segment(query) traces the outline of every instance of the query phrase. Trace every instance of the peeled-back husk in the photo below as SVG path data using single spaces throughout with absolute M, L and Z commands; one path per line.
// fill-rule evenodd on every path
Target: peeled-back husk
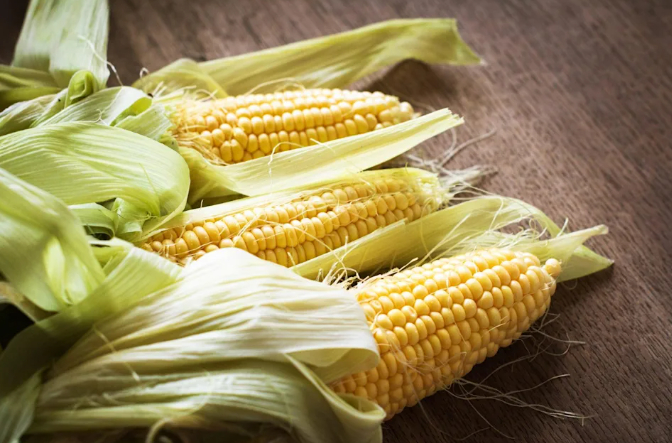
M 204 158 L 201 153 L 192 148 L 180 147 L 180 152 L 189 165 L 191 178 L 190 203 L 202 199 L 238 194 L 249 196 L 256 196 L 288 189 L 309 187 L 326 180 L 335 180 L 373 167 L 404 153 L 426 140 L 463 123 L 463 119 L 453 114 L 447 108 L 409 121 L 368 133 L 331 141 L 299 149 L 287 151 L 232 165 L 215 165 Z
M 362 313 L 353 297 L 344 290 L 301 278 L 289 270 L 234 249 L 222 250 L 211 254 L 180 273 L 171 272 L 172 280 L 150 271 L 159 262 L 167 269 L 181 269 L 159 257 L 135 248 L 130 253 L 147 261 L 134 260 L 133 272 L 112 272 L 98 289 L 79 304 L 22 332 L 0 356 L 0 393 L 0 418 L 7 419 L 9 412 L 31 408 L 36 388 L 27 390 L 32 375 L 74 343 L 78 335 L 95 324 L 47 373 L 29 432 L 139 426 L 150 426 L 163 421 L 165 426 L 210 427 L 230 423 L 252 431 L 265 422 L 290 430 L 304 441 L 380 441 L 380 425 L 385 413 L 370 402 L 337 395 L 324 384 L 356 370 L 377 365 L 377 349 Z M 3 400 L 24 390 L 25 397 L 14 400 L 26 408 L 10 408 Z M 97 405 L 81 403 L 82 388 Z M 149 281 L 158 286 L 152 293 L 143 290 Z M 41 352 L 24 352 L 29 342 Z M 140 283 L 139 291 L 130 289 Z
M 165 134 L 171 123 L 166 116 L 164 108 L 154 102 L 149 96 L 134 88 L 128 87 L 115 87 L 105 89 L 90 95 L 66 107 L 64 103 L 66 93 L 41 97 L 33 100 L 16 104 L 0 113 L 0 136 L 26 129 L 67 122 L 87 122 L 110 126 L 115 126 L 153 139 L 158 140 Z
M 335 250 L 328 256 L 320 256 L 293 267 L 296 272 L 309 278 L 315 278 L 343 270 L 369 273 L 379 269 L 387 269 L 404 266 L 419 259 L 444 255 L 455 255 L 481 248 L 497 246 L 524 250 L 535 253 L 540 259 L 555 258 L 563 262 L 563 270 L 558 281 L 574 279 L 599 271 L 611 265 L 612 261 L 593 252 L 582 244 L 591 236 L 607 234 L 606 227 L 600 226 L 573 233 L 565 233 L 540 210 L 520 200 L 498 196 L 484 196 L 455 205 L 428 215 L 410 223 L 403 221 L 387 226 L 349 244 Z M 508 235 L 498 231 L 504 228 L 526 221 L 533 221 L 536 225 L 522 235 Z M 549 240 L 539 240 L 543 234 L 548 234 Z
M 66 2 L 55 0 L 31 0 L 15 50 L 12 66 L 0 66 L 0 110 L 12 104 L 55 93 L 62 89 L 68 90 L 66 103 L 74 102 L 104 87 L 109 76 L 106 58 L 109 21 L 109 8 L 106 0 L 78 0 Z
M 189 185 L 183 160 L 173 153 L 167 152 L 157 143 L 126 133 L 128 131 L 161 142 L 171 124 L 165 114 L 164 108 L 141 91 L 130 87 L 116 87 L 104 89 L 65 107 L 63 101 L 66 95 L 47 96 L 12 106 L 0 114 L 0 136 L 0 144 L 9 139 L 11 144 L 22 146 L 21 140 L 45 139 L 52 130 L 65 135 L 70 128 L 73 134 L 68 135 L 69 139 L 86 140 L 83 133 L 96 134 L 87 156 L 81 158 L 71 155 L 77 146 L 62 145 L 62 138 L 51 142 L 59 151 L 70 151 L 68 160 L 80 164 L 85 157 L 89 160 L 89 172 L 101 179 L 106 175 L 119 176 L 120 172 L 137 166 L 134 180 L 125 180 L 124 186 L 119 186 L 119 192 L 115 200 L 108 200 L 114 191 L 111 187 L 105 196 L 78 197 L 70 207 L 86 228 L 87 233 L 111 237 L 115 235 L 130 238 L 141 234 L 145 221 L 153 221 L 157 218 L 149 213 L 145 205 L 138 206 L 124 200 L 124 195 L 134 195 L 133 189 L 147 187 L 147 180 L 151 175 L 164 174 L 163 182 L 154 185 L 161 198 L 165 198 L 167 192 L 181 197 L 180 201 L 184 200 Z M 56 186 L 69 185 L 61 180 L 68 171 L 57 168 L 48 168 L 42 173 L 40 186 L 72 203 L 71 199 L 54 190 Z M 63 152 L 56 153 L 46 151 L 30 153 L 22 162 L 29 172 L 30 161 L 63 160 Z M 184 203 L 168 202 L 173 209 L 159 219 L 163 220 L 183 207 Z M 80 186 L 82 177 L 78 177 L 78 181 L 69 184 L 79 191 L 85 191 L 86 187 Z M 102 168 L 94 164 L 109 160 L 111 154 L 115 161 Z M 112 126 L 126 131 L 104 129 L 96 131 L 95 126 Z M 5 143 L 4 150 L 14 150 L 12 156 L 19 156 L 21 152 Z M 108 142 L 107 130 L 115 134 Z M 91 184 L 92 177 L 84 177 L 85 182 Z M 153 156 L 162 156 L 166 158 L 154 160 Z M 146 155 L 136 155 L 140 151 L 146 151 Z
M 29 301 L 44 311 L 56 311 L 82 300 L 103 281 L 104 275 L 88 245 L 84 231 L 75 217 L 61 201 L 46 192 L 23 181 L 4 170 L 0 169 L 0 240 L 0 271 L 22 294 L 29 294 Z
M 182 158 L 173 150 L 151 139 L 132 132 L 95 123 L 73 122 L 66 121 L 40 126 L 0 137 L 0 167 L 21 179 L 50 193 L 70 205 L 102 203 L 118 199 L 109 209 L 113 209 L 118 217 L 118 231 L 130 238 L 140 234 L 142 226 L 146 220 L 169 218 L 182 211 L 186 202 L 189 184 L 188 169 Z
M 343 87 L 367 75 L 406 59 L 414 59 L 433 64 L 467 65 L 480 63 L 480 59 L 461 38 L 454 19 L 401 19 L 381 22 L 350 31 L 302 41 L 279 47 L 198 63 L 185 59 L 179 60 L 154 73 L 144 76 L 132 85 L 148 92 L 162 91 L 169 92 L 184 88 L 193 88 L 220 97 L 244 94 L 252 91 L 267 92 L 275 90 L 282 82 L 301 85 L 306 88 L 334 88 Z

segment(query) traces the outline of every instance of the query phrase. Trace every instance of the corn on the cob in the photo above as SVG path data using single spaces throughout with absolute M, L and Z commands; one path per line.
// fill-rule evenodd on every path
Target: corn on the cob
M 442 202 L 435 185 L 402 173 L 398 176 L 389 176 L 338 184 L 321 188 L 316 191 L 306 191 L 285 204 L 271 204 L 254 207 L 165 230 L 151 237 L 139 246 L 148 251 L 157 253 L 181 264 L 185 264 L 219 248 L 236 247 L 254 254 L 263 259 L 286 266 L 299 264 L 356 240 L 378 229 L 403 219 L 412 221 L 436 210 Z
M 237 163 L 270 155 L 273 151 L 280 152 L 364 133 L 406 121 L 414 117 L 413 107 L 406 102 L 400 103 L 397 97 L 386 95 L 379 92 L 366 92 L 332 89 L 309 89 L 268 94 L 253 94 L 206 101 L 186 100 L 177 105 L 172 117 L 174 137 L 184 145 L 198 149 L 208 159 L 215 162 L 228 164 Z
M 442 259 L 380 279 L 362 289 L 356 291 L 357 299 L 365 313 L 381 355 L 380 364 L 375 368 L 349 376 L 331 386 L 335 391 L 350 393 L 375 401 L 386 411 L 388 419 L 407 406 L 411 406 L 468 373 L 474 365 L 495 354 L 499 348 L 507 346 L 546 311 L 556 287 L 555 279 L 561 270 L 558 260 L 550 259 L 542 267 L 538 258 L 532 254 L 493 249 L 447 259 Z

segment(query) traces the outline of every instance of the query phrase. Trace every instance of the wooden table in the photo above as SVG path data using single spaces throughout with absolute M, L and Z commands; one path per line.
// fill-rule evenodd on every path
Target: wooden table
M 668 223 L 672 215 L 672 72 L 670 35 L 672 12 L 669 1 L 587 0 L 510 2 L 490 0 L 476 2 L 428 0 L 367 1 L 251 0 L 245 2 L 116 0 L 112 2 L 109 58 L 126 84 L 133 82 L 142 67 L 154 70 L 182 56 L 203 60 L 265 48 L 400 17 L 458 17 L 464 37 L 488 63 L 481 67 L 432 67 L 408 61 L 360 86 L 392 92 L 433 108 L 448 106 L 467 118 L 467 125 L 457 133 L 462 141 L 494 129 L 497 134 L 462 153 L 451 163 L 454 168 L 478 163 L 496 165 L 500 172 L 485 183 L 487 190 L 520 198 L 544 209 L 559 223 L 567 216 L 573 229 L 608 223 L 611 233 L 590 243 L 596 250 L 617 260 L 612 270 L 560 287 L 551 310 L 561 316 L 545 329 L 546 334 L 586 342 L 564 352 L 567 345 L 540 337 L 512 346 L 475 369 L 467 378 L 478 382 L 502 365 L 536 352 L 539 346 L 562 356 L 542 354 L 504 369 L 487 380 L 487 385 L 506 391 L 527 390 L 557 375 L 572 374 L 518 395 L 524 401 L 590 416 L 584 421 L 555 419 L 529 409 L 512 408 L 493 400 L 462 401 L 447 393 L 438 394 L 384 425 L 386 442 L 447 442 L 471 436 L 466 441 L 491 442 L 507 441 L 504 434 L 526 442 L 672 442 L 672 259 L 672 235 Z M 6 1 L 0 19 L 0 62 L 9 62 L 26 3 Z M 450 134 L 444 134 L 424 144 L 437 153 L 450 144 Z

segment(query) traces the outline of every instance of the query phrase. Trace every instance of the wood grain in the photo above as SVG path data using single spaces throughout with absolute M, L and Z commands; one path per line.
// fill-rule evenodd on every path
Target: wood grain
M 438 394 L 384 425 L 386 442 L 449 442 L 482 430 L 465 441 L 492 442 L 507 441 L 504 434 L 526 442 L 672 442 L 672 279 L 670 274 L 672 238 L 667 222 L 672 218 L 672 44 L 672 4 L 665 0 L 478 1 L 436 0 L 393 1 L 343 0 L 338 2 L 299 0 L 260 1 L 167 1 L 113 0 L 109 57 L 124 82 L 131 83 L 142 67 L 154 70 L 182 56 L 203 60 L 260 49 L 399 17 L 451 16 L 459 19 L 463 36 L 488 63 L 481 67 L 430 67 L 410 60 L 360 85 L 398 94 L 420 104 L 435 108 L 447 106 L 466 117 L 468 125 L 458 133 L 462 141 L 495 128 L 497 135 L 461 153 L 451 165 L 457 168 L 479 163 L 496 165 L 500 171 L 484 185 L 491 191 L 521 198 L 546 210 L 559 223 L 567 216 L 573 229 L 608 223 L 611 233 L 590 243 L 597 250 L 617 260 L 612 270 L 560 287 L 551 310 L 561 317 L 545 329 L 548 334 L 587 342 L 558 357 L 544 354 L 502 370 L 487 380 L 488 385 L 505 391 L 526 390 L 560 373 L 572 375 L 518 395 L 525 401 L 591 416 L 585 421 L 555 419 L 529 409 L 512 408 L 493 400 L 459 400 L 460 389 Z M 0 62 L 9 63 L 25 10 L 25 1 L 5 1 L 0 19 Z M 529 340 L 504 350 L 472 371 L 468 380 L 479 381 L 503 364 L 536 352 L 542 337 L 538 335 L 536 345 Z M 424 148 L 436 154 L 451 143 L 446 133 L 426 143 Z M 548 339 L 540 346 L 561 354 L 566 346 Z

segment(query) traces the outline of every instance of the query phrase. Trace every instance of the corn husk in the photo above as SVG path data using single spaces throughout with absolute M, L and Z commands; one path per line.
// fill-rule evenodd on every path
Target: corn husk
M 177 146 L 171 142 L 166 132 L 171 124 L 166 116 L 164 107 L 157 104 L 153 104 L 137 115 L 129 115 L 113 125 L 118 128 L 139 134 L 151 139 L 156 140 L 176 151 L 177 151 Z
M 78 103 L 93 94 L 97 89 L 93 75 L 88 71 L 78 71 L 72 78 L 67 88 L 57 92 L 35 98 L 29 97 L 22 98 L 20 102 L 9 107 L 0 113 L 0 136 L 32 127 L 51 118 L 69 106 Z M 130 94 L 129 88 L 122 88 L 125 94 Z M 112 88 L 116 91 L 121 88 Z
M 420 263 L 423 258 L 459 254 L 481 248 L 497 246 L 534 252 L 540 259 L 554 258 L 563 262 L 563 269 L 558 281 L 574 279 L 599 271 L 611 265 L 612 261 L 593 252 L 582 244 L 591 237 L 608 233 L 606 227 L 599 226 L 574 233 L 565 233 L 540 210 L 519 200 L 497 196 L 487 196 L 468 201 L 433 213 L 411 223 L 403 221 L 387 226 L 349 244 L 335 250 L 329 255 L 314 258 L 291 268 L 299 274 L 311 278 L 355 270 L 362 273 L 405 266 L 413 262 Z M 530 220 L 534 222 L 534 226 L 516 235 L 509 235 L 497 231 Z M 548 240 L 541 240 L 547 234 Z
M 63 89 L 57 85 L 53 78 L 49 73 L 42 70 L 18 67 L 14 66 L 0 65 L 0 91 L 4 91 L 13 89 L 32 88 L 53 88 L 57 92 Z
M 73 122 L 66 121 L 40 126 L 0 137 L 0 167 L 22 179 L 54 195 L 69 205 L 96 203 L 105 204 L 117 214 L 118 232 L 129 238 L 141 233 L 144 222 L 148 220 L 169 218 L 182 211 L 185 205 L 189 184 L 187 167 L 183 160 L 176 152 L 157 142 L 135 133 L 97 123 Z
M 58 87 L 51 76 L 46 72 L 37 70 L 0 65 L 0 110 L 1 110 L 15 103 L 31 100 L 46 95 L 55 94 L 63 89 Z
M 118 231 L 119 223 L 118 213 L 100 204 L 94 203 L 86 203 L 88 204 L 70 205 L 69 210 L 77 217 L 84 228 L 87 234 L 99 238 L 113 238 Z
M 33 123 L 39 118 L 45 115 L 52 115 L 56 112 L 51 111 L 63 101 L 65 93 L 57 94 L 45 95 L 34 99 L 17 103 L 0 112 L 0 136 L 30 128 Z
M 52 360 L 65 351 L 97 321 L 106 313 L 110 315 L 119 311 L 133 302 L 128 296 L 141 298 L 163 287 L 177 281 L 180 271 L 178 267 L 167 261 L 126 244 L 126 247 L 119 247 L 120 239 L 113 242 L 114 254 L 103 269 L 106 275 L 103 281 L 90 295 L 95 295 L 94 301 L 83 300 L 67 309 L 61 314 L 50 317 L 27 329 L 17 336 L 0 356 L 0 393 L 0 422 L 4 423 L 0 428 L 0 442 L 18 442 L 18 438 L 23 434 L 32 421 L 35 400 L 40 388 L 41 372 Z M 36 352 L 25 352 L 29 349 Z
M 243 94 L 251 91 L 266 92 L 277 89 L 279 82 L 295 83 L 307 88 L 321 87 L 330 88 L 345 86 L 367 75 L 406 59 L 416 59 L 427 63 L 461 65 L 480 63 L 479 58 L 460 37 L 455 19 L 401 19 L 382 22 L 343 33 L 312 39 L 270 49 L 199 63 L 182 59 L 137 81 L 134 85 L 150 93 L 157 89 L 169 92 L 183 88 L 197 88 L 220 97 L 227 93 L 233 95 Z
M 453 114 L 447 108 L 409 121 L 371 132 L 272 155 L 232 165 L 216 165 L 208 161 L 198 151 L 185 147 L 178 148 L 189 165 L 191 178 L 190 202 L 206 199 L 238 194 L 253 196 L 289 189 L 309 187 L 326 180 L 335 180 L 370 168 L 406 152 L 426 140 L 438 134 L 463 123 L 463 119 Z
M 151 98 L 137 89 L 129 87 L 115 87 L 102 90 L 66 107 L 63 102 L 67 94 L 63 93 L 52 96 L 46 96 L 33 100 L 16 104 L 0 113 L 0 135 L 4 135 L 25 129 L 66 122 L 90 122 L 104 125 L 120 127 L 149 137 L 155 140 L 159 140 L 171 125 L 162 106 L 153 103 Z
M 80 0 L 68 2 L 53 0 L 31 0 L 25 21 L 16 46 L 12 66 L 0 66 L 0 110 L 13 103 L 34 99 L 39 96 L 56 93 L 60 89 L 68 88 L 67 104 L 76 101 L 104 87 L 109 75 L 106 59 L 108 31 L 109 11 L 107 0 Z
M 95 122 L 106 125 L 112 126 L 118 121 L 129 115 L 137 115 L 151 106 L 152 102 L 151 98 L 137 89 L 128 87 L 116 87 L 103 90 L 89 96 L 85 99 L 74 104 L 53 115 L 43 115 L 36 119 L 31 126 L 36 127 L 66 122 Z
M 75 217 L 61 201 L 42 190 L 23 181 L 0 168 L 0 190 L 3 197 L 0 201 L 0 271 L 21 293 L 30 295 L 29 302 L 45 311 L 56 311 L 82 300 L 103 281 L 104 275 L 88 245 L 84 231 Z M 22 307 L 20 301 L 15 299 L 17 306 Z
M 214 98 L 224 98 L 228 96 L 223 86 L 218 83 L 208 74 L 203 69 L 198 63 L 190 59 L 180 59 L 159 70 L 150 74 L 144 76 L 131 85 L 147 93 L 151 93 L 159 98 L 173 94 L 181 95 L 187 91 L 193 91 Z
M 377 349 L 362 313 L 352 296 L 340 289 L 303 279 L 286 269 L 231 248 L 210 254 L 172 279 L 151 273 L 154 264 L 169 269 L 177 268 L 166 260 L 135 248 L 128 252 L 147 261 L 134 260 L 133 269 L 115 270 L 97 290 L 79 304 L 24 331 L 0 356 L 0 399 L 0 419 L 7 420 L 9 411 L 4 401 L 30 383 L 30 376 L 76 340 L 76 335 L 95 318 L 110 318 L 99 323 L 54 365 L 40 394 L 44 408 L 39 406 L 30 432 L 43 432 L 61 429 L 85 429 L 118 426 L 150 426 L 161 419 L 200 426 L 221 426 L 229 423 L 251 433 L 262 423 L 270 423 L 292 431 L 306 441 L 379 441 L 383 411 L 369 402 L 338 396 L 324 384 L 352 371 L 377 364 Z M 93 376 L 102 393 L 116 387 L 118 393 L 106 398 L 125 398 L 126 408 L 101 403 L 95 408 L 78 406 L 79 416 L 66 405 Z M 136 375 L 149 383 L 141 390 L 122 359 L 127 355 Z M 19 350 L 28 343 L 37 344 L 43 351 L 29 354 Z M 143 298 L 148 281 L 163 287 Z M 108 372 L 107 361 L 118 361 L 119 375 Z M 9 380 L 3 376 L 10 367 L 21 371 L 12 371 Z M 108 374 L 98 379 L 96 366 Z M 28 390 L 27 403 L 35 392 Z M 180 399 L 173 396 L 176 391 L 182 392 Z M 92 390 L 89 399 L 97 396 Z M 116 351 L 110 353 L 112 342 Z M 128 262 L 128 256 L 119 259 Z
M 0 416 L 3 420 L 3 425 L 0 429 L 0 442 L 7 443 L 19 443 L 21 437 L 33 420 L 34 408 L 39 392 L 41 380 L 40 374 L 36 372 L 30 374 L 28 378 L 20 385 L 15 389 L 6 391 L 0 401 Z

